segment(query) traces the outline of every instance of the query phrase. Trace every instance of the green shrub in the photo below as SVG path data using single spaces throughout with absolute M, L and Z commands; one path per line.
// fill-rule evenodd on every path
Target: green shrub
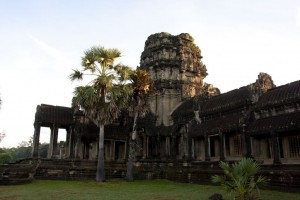
M 221 161 L 219 165 L 224 171 L 224 175 L 216 175 L 211 178 L 214 183 L 220 183 L 227 192 L 231 192 L 230 193 L 231 198 L 233 193 L 235 198 L 239 199 L 244 200 L 257 199 L 259 195 L 259 186 L 261 186 L 267 182 L 266 178 L 261 176 L 255 177 L 255 176 L 260 170 L 259 166 L 253 159 L 249 158 L 245 158 L 231 165 L 225 162 Z
M 0 164 L 4 164 L 9 163 L 12 159 L 11 155 L 8 153 L 0 153 Z

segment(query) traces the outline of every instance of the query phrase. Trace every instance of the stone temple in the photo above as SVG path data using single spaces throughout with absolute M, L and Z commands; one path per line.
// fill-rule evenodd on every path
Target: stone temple
M 247 85 L 231 91 L 221 94 L 218 88 L 203 81 L 208 74 L 205 65 L 202 61 L 202 52 L 194 43 L 192 38 L 187 32 L 176 36 L 166 33 L 158 33 L 149 36 L 145 43 L 145 48 L 141 55 L 140 68 L 148 71 L 151 76 L 155 92 L 146 97 L 150 107 L 150 111 L 145 117 L 138 120 L 138 150 L 134 166 L 134 178 L 145 179 L 162 178 L 172 180 L 199 183 L 210 183 L 212 175 L 222 173 L 217 163 L 221 160 L 231 162 L 239 160 L 243 157 L 253 157 L 261 166 L 261 173 L 271 179 L 270 184 L 274 186 L 288 185 L 296 188 L 300 188 L 300 80 L 276 87 L 270 75 L 266 73 L 259 73 L 257 78 Z M 34 133 L 33 158 L 22 161 L 24 165 L 30 163 L 37 163 L 36 159 L 39 155 L 39 137 L 41 127 L 49 127 L 51 136 L 48 154 L 48 159 L 39 159 L 34 176 L 38 178 L 75 179 L 94 178 L 96 169 L 98 134 L 98 129 L 95 125 L 87 123 L 82 112 L 71 107 L 64 107 L 41 104 L 37 106 L 34 124 Z M 129 137 L 132 130 L 132 119 L 124 112 L 117 121 L 105 127 L 105 154 L 107 175 L 113 177 L 124 177 L 126 170 L 126 162 L 128 151 Z M 57 143 L 58 129 L 65 129 L 67 133 L 65 143 Z

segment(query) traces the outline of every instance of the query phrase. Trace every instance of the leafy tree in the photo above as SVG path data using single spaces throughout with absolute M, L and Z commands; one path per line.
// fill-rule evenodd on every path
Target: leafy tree
M 126 179 L 129 181 L 133 181 L 133 160 L 135 156 L 135 154 L 137 150 L 137 144 L 136 140 L 137 134 L 137 121 L 138 117 L 144 116 L 148 110 L 148 106 L 146 105 L 144 96 L 149 92 L 151 81 L 150 75 L 145 71 L 143 70 L 137 69 L 131 73 L 130 79 L 132 84 L 132 87 L 134 91 L 133 93 L 133 97 L 131 100 L 129 109 L 134 117 L 133 120 L 133 125 L 132 134 L 130 139 L 129 150 L 127 168 Z
M 11 162 L 12 158 L 10 154 L 8 153 L 0 153 L 0 164 L 5 164 Z
M 225 162 L 221 161 L 219 165 L 224 171 L 224 175 L 216 175 L 211 178 L 214 183 L 220 183 L 228 193 L 229 191 L 231 196 L 233 192 L 236 198 L 242 200 L 246 200 L 255 199 L 255 190 L 258 196 L 259 194 L 259 186 L 266 184 L 267 181 L 265 177 L 259 176 L 256 178 L 255 176 L 260 170 L 259 166 L 253 159 L 249 158 L 244 158 L 237 162 L 231 165 Z
M 16 149 L 11 152 L 13 156 L 13 161 L 17 161 L 18 160 L 27 158 L 31 157 L 31 153 L 32 149 L 30 146 L 18 146 Z
M 32 149 L 30 141 L 32 140 L 29 140 L 29 142 L 25 141 L 20 142 L 17 147 L 10 148 L 5 150 L 6 153 L 10 154 L 11 158 L 11 162 L 14 162 L 18 160 L 27 158 L 31 157 L 31 153 Z
M 126 82 L 127 76 L 125 69 L 123 74 L 120 73 L 125 66 L 120 65 L 114 65 L 114 61 L 121 56 L 121 52 L 117 49 L 106 49 L 102 47 L 95 46 L 84 52 L 84 56 L 82 60 L 83 71 L 74 70 L 70 77 L 71 81 L 78 80 L 82 80 L 84 75 L 89 75 L 94 78 L 85 86 L 80 86 L 76 87 L 74 93 L 73 104 L 82 108 L 86 117 L 99 127 L 99 149 L 97 163 L 96 181 L 101 182 L 105 181 L 104 156 L 104 126 L 114 121 L 119 115 L 122 109 L 125 105 L 130 94 L 130 90 L 127 86 Z M 84 74 L 84 72 L 88 72 L 90 74 Z
M 43 143 L 39 145 L 39 157 L 42 158 L 47 158 L 48 151 L 49 147 L 49 143 Z

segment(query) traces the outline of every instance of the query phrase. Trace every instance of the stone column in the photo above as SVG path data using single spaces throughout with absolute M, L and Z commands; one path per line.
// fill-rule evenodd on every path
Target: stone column
M 220 130 L 219 134 L 220 146 L 220 160 L 223 160 L 221 161 L 225 160 L 225 141 L 224 132 L 223 134 Z
M 241 136 L 242 146 L 243 155 L 244 157 L 248 157 L 248 158 L 252 157 L 251 154 L 251 142 L 250 135 L 248 135 L 245 129 L 246 129 L 246 125 L 244 123 L 243 126 L 242 132 Z
M 156 142 L 155 147 L 156 151 L 155 152 L 155 156 L 156 158 L 160 158 L 160 153 L 161 155 L 160 150 L 160 141 L 161 137 L 158 135 L 156 138 Z
M 74 154 L 75 148 L 75 128 L 72 126 L 70 126 L 69 131 L 70 131 L 69 146 L 69 153 L 68 157 L 70 158 L 74 158 L 75 152 Z
M 48 154 L 47 158 L 52 158 L 56 152 L 57 148 L 57 141 L 58 133 L 58 129 L 55 124 L 51 127 L 50 126 L 51 131 L 50 140 Z
M 51 158 L 52 157 L 53 147 L 53 135 L 54 137 L 53 131 L 53 127 L 50 127 L 51 133 L 50 134 L 50 138 L 48 152 L 47 158 Z
M 67 127 L 69 128 L 66 128 L 66 135 L 65 150 L 65 158 L 69 158 L 70 150 L 70 143 L 71 131 L 71 127 Z
M 147 137 L 144 133 L 143 136 L 143 155 L 142 159 L 145 159 L 147 156 Z
M 111 140 L 110 148 L 112 149 L 110 149 L 111 155 L 111 160 L 115 160 L 115 154 L 116 156 L 115 151 L 116 144 L 115 146 L 116 141 L 115 140 Z
M 166 157 L 169 158 L 170 156 L 170 137 L 167 136 L 166 139 Z
M 171 144 L 171 155 L 172 159 L 176 159 L 176 136 L 173 135 L 172 137 Z
M 191 141 L 191 157 L 194 161 L 196 158 L 195 145 L 195 138 L 192 138 Z
M 69 137 L 68 148 L 67 152 L 68 150 L 67 158 L 74 158 L 74 139 L 73 134 L 74 134 L 73 130 L 74 132 L 72 125 L 69 129 L 70 134 Z
M 273 156 L 274 158 L 273 163 L 276 164 L 281 164 L 280 157 L 279 139 L 278 133 L 274 132 L 271 132 L 272 141 L 273 149 Z
M 210 161 L 210 139 L 207 133 L 205 136 L 205 161 Z
M 89 150 L 90 142 L 87 140 L 85 140 L 84 143 L 84 159 L 87 159 L 88 161 L 89 157 Z
M 37 158 L 39 155 L 38 156 L 39 152 L 39 142 L 40 134 L 41 124 L 39 123 L 35 123 L 34 126 L 34 134 L 33 141 L 32 152 L 32 156 L 33 158 Z
M 192 138 L 191 139 L 188 135 L 187 138 L 187 155 L 188 153 L 187 157 L 190 161 L 192 158 L 193 151 Z

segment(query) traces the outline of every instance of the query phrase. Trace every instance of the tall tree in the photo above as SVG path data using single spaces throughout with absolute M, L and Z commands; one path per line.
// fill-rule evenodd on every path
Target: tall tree
M 78 80 L 82 80 L 84 75 L 90 75 L 92 79 L 87 85 L 75 87 L 73 102 L 74 103 L 82 108 L 86 117 L 99 127 L 99 146 L 97 164 L 96 181 L 101 182 L 105 181 L 104 154 L 104 126 L 110 123 L 116 119 L 127 102 L 130 90 L 127 88 L 126 81 L 126 74 L 120 74 L 121 70 L 125 66 L 119 65 L 114 65 L 114 61 L 121 56 L 121 52 L 117 49 L 106 49 L 103 47 L 95 46 L 84 52 L 84 56 L 82 60 L 83 71 L 74 70 L 70 77 L 71 81 Z
M 137 140 L 136 142 L 137 134 L 137 121 L 138 117 L 144 116 L 147 112 L 149 107 L 147 105 L 145 101 L 145 96 L 149 91 L 151 80 L 150 76 L 147 72 L 143 70 L 137 69 L 131 73 L 130 79 L 132 83 L 133 94 L 133 98 L 131 100 L 129 109 L 131 112 L 132 117 L 133 115 L 133 125 L 132 134 L 130 139 L 129 152 L 128 157 L 127 168 L 126 179 L 129 181 L 133 181 L 133 160 L 135 156 L 137 149 Z

